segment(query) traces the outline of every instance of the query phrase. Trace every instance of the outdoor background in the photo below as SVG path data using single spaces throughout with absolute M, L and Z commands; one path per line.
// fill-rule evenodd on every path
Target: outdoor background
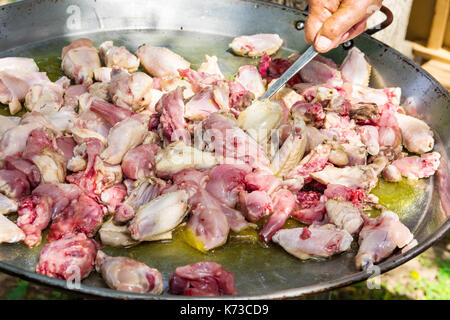
M 369 290 L 364 282 L 327 293 L 309 297 L 306 299 L 415 299 L 419 300 L 436 299 L 450 300 L 450 233 L 434 246 L 409 262 L 381 276 L 381 288 Z M 428 62 L 424 57 L 413 50 L 414 43 L 422 41 L 417 34 L 430 29 L 430 22 L 423 18 L 423 11 L 420 21 L 416 20 L 415 12 L 421 10 L 424 4 L 432 15 L 436 1 L 430 0 L 385 0 L 384 4 L 394 12 L 394 23 L 387 29 L 378 33 L 375 37 L 398 50 L 421 65 Z M 32 283 L 0 272 L 0 299 L 85 299 L 89 297 L 77 295 Z M 434 63 L 432 68 L 426 70 L 430 72 L 444 84 L 449 73 L 448 65 L 443 62 Z M 306 8 L 307 0 L 273 0 L 273 2 L 301 9 Z M 370 25 L 374 25 L 383 20 L 383 14 L 377 14 L 370 20 Z M 0 0 L 0 6 L 15 0 Z M 448 29 L 448 24 L 444 23 L 440 28 Z M 417 28 L 421 32 L 416 32 Z M 450 34 L 446 34 L 447 38 Z

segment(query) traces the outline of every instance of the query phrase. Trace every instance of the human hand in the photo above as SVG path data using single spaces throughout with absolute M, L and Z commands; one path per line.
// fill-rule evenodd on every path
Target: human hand
M 309 14 L 305 28 L 305 39 L 308 44 L 315 45 L 317 51 L 323 53 L 335 48 L 340 44 L 354 38 L 366 30 L 368 18 L 381 8 L 383 0 L 309 0 Z

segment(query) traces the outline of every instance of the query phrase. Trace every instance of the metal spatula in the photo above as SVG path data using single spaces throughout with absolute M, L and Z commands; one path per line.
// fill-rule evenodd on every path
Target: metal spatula
M 318 54 L 314 46 L 310 46 L 292 65 L 288 70 L 286 70 L 276 82 L 260 97 L 260 100 L 267 99 L 271 97 L 287 82 L 296 74 Z

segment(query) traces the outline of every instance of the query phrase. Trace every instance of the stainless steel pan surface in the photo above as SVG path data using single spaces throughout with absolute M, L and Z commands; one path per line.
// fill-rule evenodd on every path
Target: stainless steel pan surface
M 79 36 L 92 38 L 96 46 L 109 39 L 134 51 L 143 43 L 168 47 L 190 60 L 195 68 L 203 61 L 205 54 L 218 56 L 222 71 L 231 77 L 242 64 L 257 64 L 258 60 L 234 56 L 228 49 L 228 44 L 234 36 L 258 33 L 277 33 L 284 39 L 284 47 L 278 55 L 284 57 L 295 51 L 303 52 L 307 46 L 303 39 L 303 32 L 296 29 L 297 22 L 307 20 L 304 12 L 258 1 L 230 0 L 127 0 L 47 0 L 33 1 L 29 0 L 0 7 L 0 56 L 25 56 L 35 58 L 42 71 L 47 71 L 53 81 L 62 73 L 59 69 L 61 48 Z M 159 269 L 162 273 L 167 287 L 167 280 L 176 267 L 200 261 L 216 261 L 234 273 L 239 294 L 229 298 L 250 299 L 276 299 L 294 297 L 320 292 L 367 279 L 372 273 L 355 270 L 353 259 L 357 249 L 325 260 L 300 261 L 274 245 L 264 249 L 258 245 L 233 241 L 209 254 L 201 254 L 180 241 L 147 243 L 128 249 L 103 248 L 106 253 L 129 256 Z M 361 35 L 353 43 L 365 53 L 374 69 L 371 85 L 375 87 L 400 86 L 403 92 L 403 104 L 408 111 L 423 119 L 433 128 L 437 139 L 435 149 L 442 154 L 442 162 L 438 174 L 420 183 L 413 203 L 400 208 L 402 221 L 409 227 L 419 244 L 405 253 L 397 252 L 378 265 L 381 273 L 399 266 L 424 251 L 445 235 L 449 228 L 450 201 L 448 177 L 449 167 L 447 155 L 450 148 L 450 94 L 426 72 L 396 51 L 367 35 Z M 21 244 L 0 244 L 0 270 L 26 279 L 65 289 L 68 283 L 33 273 L 43 244 L 32 250 Z M 171 299 L 179 297 L 169 295 L 166 289 L 161 297 L 110 290 L 97 273 L 93 272 L 81 285 L 69 289 L 82 293 L 106 297 L 129 299 Z M 337 62 L 341 62 L 347 53 L 341 46 L 328 55 Z

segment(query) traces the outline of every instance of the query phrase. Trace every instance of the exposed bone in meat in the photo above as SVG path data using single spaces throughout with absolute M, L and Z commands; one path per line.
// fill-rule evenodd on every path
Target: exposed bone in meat
M 123 257 L 113 257 L 106 255 L 103 251 L 98 251 L 95 263 L 96 269 L 102 276 L 105 281 L 111 288 L 122 291 L 153 294 L 161 294 L 163 290 L 163 281 L 161 273 L 157 269 L 149 267 L 145 264 L 129 258 Z
M 259 220 L 263 217 L 269 215 L 273 210 L 273 205 L 272 200 L 268 193 L 264 191 L 260 191 L 256 190 L 251 192 L 241 191 L 239 194 L 239 207 L 245 216 L 247 220 L 251 222 L 255 222 Z

